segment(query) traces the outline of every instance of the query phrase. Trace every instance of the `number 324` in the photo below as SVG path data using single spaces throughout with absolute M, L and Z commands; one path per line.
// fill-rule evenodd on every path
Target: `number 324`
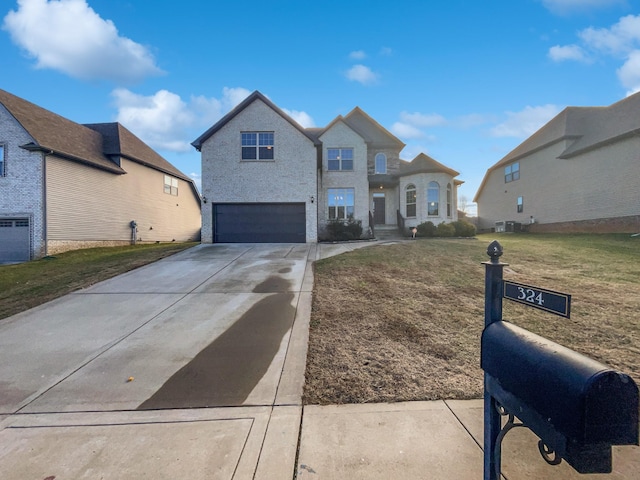
M 536 295 L 535 291 L 531 289 L 525 289 L 522 287 L 518 287 L 518 293 L 519 291 L 518 300 L 524 300 L 531 303 L 536 303 L 543 306 L 544 302 L 541 292 Z

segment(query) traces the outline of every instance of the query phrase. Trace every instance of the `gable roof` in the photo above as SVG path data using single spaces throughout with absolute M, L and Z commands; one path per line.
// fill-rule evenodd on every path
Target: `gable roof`
M 182 179 L 186 181 L 192 182 L 192 179 L 184 174 L 161 156 L 126 128 L 119 123 L 115 122 L 107 123 L 85 124 L 85 126 L 101 134 L 103 138 L 103 148 L 104 154 L 113 157 L 124 157 L 130 160 L 174 176 Z
M 293 126 L 297 130 L 309 139 L 314 145 L 318 145 L 318 140 L 316 136 L 305 129 L 260 92 L 256 90 L 200 136 L 190 144 L 200 151 L 203 143 L 251 104 L 255 101 L 259 100 L 261 101 Z
M 626 137 L 640 133 L 640 91 L 609 106 L 603 107 L 567 107 L 531 136 L 510 152 L 498 162 L 488 169 L 474 198 L 475 202 L 483 189 L 491 172 L 503 166 L 516 161 L 548 146 L 561 141 L 569 141 L 568 147 L 557 157 L 561 159 L 567 159 Z
M 420 173 L 445 173 L 450 175 L 453 177 L 459 175 L 459 172 L 449 168 L 423 153 L 420 153 L 411 161 L 400 160 L 400 176 L 403 176 Z
M 376 144 L 382 146 L 387 146 L 403 149 L 405 144 L 383 127 L 375 120 L 367 114 L 363 110 L 356 106 L 353 110 L 346 115 L 342 120 L 351 128 L 364 138 L 365 142 Z
M 119 157 L 123 157 L 156 170 L 172 175 L 190 183 L 194 194 L 199 197 L 194 181 L 176 168 L 126 128 L 117 122 L 81 125 L 5 91 L 0 89 L 0 101 L 11 115 L 18 121 L 31 137 L 33 141 L 21 147 L 31 151 L 40 151 L 117 174 L 127 174 L 119 163 Z
M 104 155 L 103 150 L 103 138 L 98 132 L 74 122 L 5 91 L 0 89 L 0 101 L 8 111 L 22 126 L 34 141 L 22 147 L 31 150 L 50 152 L 60 156 L 115 173 L 124 174 L 124 170 Z

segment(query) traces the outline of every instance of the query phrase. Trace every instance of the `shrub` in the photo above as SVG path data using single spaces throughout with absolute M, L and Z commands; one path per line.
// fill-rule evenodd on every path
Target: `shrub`
M 450 223 L 441 222 L 437 227 L 437 235 L 441 237 L 450 237 L 454 236 L 455 232 L 455 226 Z
M 361 220 L 355 220 L 351 217 L 346 221 L 338 219 L 332 220 L 327 224 L 328 239 L 332 241 L 340 241 L 361 239 L 363 229 Z
M 417 226 L 417 235 L 421 237 L 432 237 L 436 235 L 437 229 L 435 225 L 431 221 L 427 221 L 422 223 Z
M 476 232 L 476 226 L 464 220 L 459 220 L 451 223 L 455 229 L 455 236 L 460 237 L 471 237 L 475 236 Z

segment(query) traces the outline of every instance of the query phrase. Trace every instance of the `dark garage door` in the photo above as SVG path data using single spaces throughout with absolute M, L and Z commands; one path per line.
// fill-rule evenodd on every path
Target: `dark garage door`
M 30 260 L 30 236 L 29 219 L 0 219 L 0 263 L 22 262 Z
M 304 203 L 253 203 L 251 204 L 213 204 L 214 243 L 306 243 L 306 219 Z

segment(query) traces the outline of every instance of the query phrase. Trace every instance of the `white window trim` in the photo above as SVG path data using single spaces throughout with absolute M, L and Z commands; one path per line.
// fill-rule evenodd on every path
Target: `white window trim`
M 355 162 L 354 157 L 354 147 L 328 147 L 327 150 L 327 172 L 334 172 L 345 171 L 350 172 L 354 171 Z M 348 169 L 343 168 L 343 151 L 351 151 L 351 156 L 350 160 L 352 164 L 352 168 Z M 339 150 L 338 159 L 329 159 L 329 150 Z M 329 168 L 329 161 L 334 161 L 339 160 L 339 168 L 333 170 Z
M 375 174 L 386 174 L 388 170 L 388 165 L 387 158 L 386 154 L 380 152 L 375 155 L 374 162 L 374 170 Z M 383 170 L 378 168 L 378 158 L 384 158 L 384 172 Z
M 178 179 L 169 175 L 165 174 L 164 177 L 164 185 L 163 190 L 165 194 L 169 194 L 174 196 L 178 196 L 178 188 L 179 186 Z

